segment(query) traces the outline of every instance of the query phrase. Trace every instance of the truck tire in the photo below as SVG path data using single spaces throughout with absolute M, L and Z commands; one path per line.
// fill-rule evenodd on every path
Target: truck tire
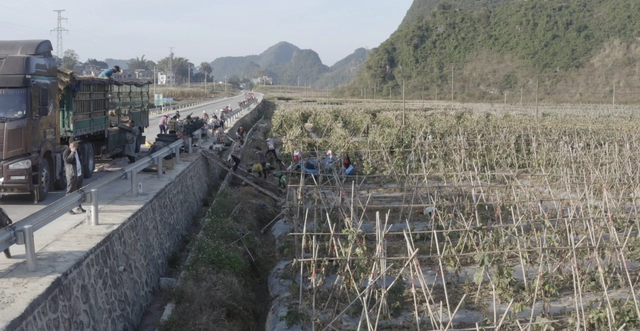
M 94 148 L 92 143 L 82 144 L 83 153 L 82 154 L 83 158 L 82 163 L 82 170 L 84 178 L 90 178 L 93 176 L 93 172 L 95 168 L 95 155 Z
M 66 178 L 66 173 L 63 165 L 62 172 L 60 178 L 56 179 L 54 179 L 54 183 L 53 183 L 55 191 L 56 190 L 66 190 L 67 183 Z
M 49 164 L 47 159 L 43 158 L 41 161 L 39 166 L 37 187 L 35 189 L 36 199 L 38 202 L 45 200 L 48 194 L 51 183 L 51 173 Z

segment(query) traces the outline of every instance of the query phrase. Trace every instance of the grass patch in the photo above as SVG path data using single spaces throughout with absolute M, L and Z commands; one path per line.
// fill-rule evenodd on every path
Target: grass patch
M 159 330 L 168 331 L 195 330 L 258 330 L 263 328 L 265 315 L 269 307 L 268 302 L 269 298 L 266 281 L 269 272 L 273 264 L 273 244 L 260 235 L 261 224 L 275 216 L 275 212 L 264 207 L 265 197 L 249 192 L 244 189 L 220 191 L 204 217 L 200 238 L 194 243 L 190 259 L 184 267 L 185 272 L 179 286 L 175 288 L 171 295 L 172 300 L 176 305 L 172 317 L 160 326 Z M 240 204 L 243 208 L 235 208 Z

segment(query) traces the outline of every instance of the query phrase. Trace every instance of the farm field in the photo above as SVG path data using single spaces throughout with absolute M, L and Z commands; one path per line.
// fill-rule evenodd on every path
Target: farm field
M 290 328 L 295 326 L 321 330 L 564 330 L 622 330 L 639 328 L 640 227 L 637 210 L 640 205 L 639 141 L 640 115 L 636 106 L 564 105 L 534 107 L 434 104 L 410 103 L 405 106 L 395 103 L 323 104 L 279 101 L 271 124 L 271 136 L 284 136 L 280 158 L 291 160 L 295 150 L 303 152 L 303 164 L 312 163 L 317 175 L 294 172 L 290 177 L 285 216 L 291 227 L 289 233 L 276 233 L 282 260 L 275 270 L 269 287 L 279 293 L 277 305 L 288 308 L 281 318 Z M 347 153 L 355 167 L 355 174 L 344 176 L 340 158 Z M 334 163 L 324 163 L 328 149 L 339 159 Z

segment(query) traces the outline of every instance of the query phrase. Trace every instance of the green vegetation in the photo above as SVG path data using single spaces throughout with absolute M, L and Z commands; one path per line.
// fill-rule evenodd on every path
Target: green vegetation
M 640 37 L 640 21 L 634 19 L 632 13 L 640 12 L 640 3 L 633 0 L 599 1 L 569 0 L 552 1 L 533 0 L 509 2 L 491 10 L 485 8 L 477 11 L 457 10 L 454 5 L 442 4 L 424 20 L 411 19 L 412 24 L 404 26 L 372 53 L 352 86 L 351 95 L 361 86 L 375 86 L 380 90 L 401 86 L 403 78 L 407 84 L 423 87 L 432 95 L 435 88 L 451 90 L 451 77 L 453 73 L 456 90 L 464 92 L 468 99 L 475 100 L 500 99 L 504 93 L 534 87 L 538 80 L 543 90 L 562 89 L 566 102 L 581 94 L 596 93 L 592 88 L 637 85 L 640 76 L 635 69 L 640 61 L 636 38 Z M 415 14 L 411 10 L 406 19 Z
M 272 212 L 264 210 L 263 197 L 247 191 L 240 192 L 236 191 L 223 191 L 219 193 L 204 219 L 205 223 L 185 266 L 181 281 L 171 295 L 176 307 L 170 319 L 161 326 L 161 330 L 167 331 L 190 330 L 252 330 L 259 329 L 268 308 L 268 292 L 266 288 L 266 278 L 271 265 L 270 254 L 267 246 L 256 233 L 260 233 L 260 222 L 275 216 Z
M 478 10 L 484 8 L 491 9 L 499 6 L 505 3 L 511 2 L 516 0 L 450 0 L 446 1 L 440 0 L 414 0 L 399 28 L 403 28 L 405 27 L 421 21 L 429 17 L 434 11 L 448 7 L 461 10 L 470 11 Z

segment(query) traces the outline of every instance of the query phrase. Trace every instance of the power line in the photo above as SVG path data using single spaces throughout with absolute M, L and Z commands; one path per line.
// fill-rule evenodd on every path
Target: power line
M 67 19 L 63 17 L 62 16 L 62 12 L 66 11 L 64 9 L 62 10 L 54 10 L 52 11 L 57 12 L 57 26 L 56 28 L 51 30 L 53 32 L 57 32 L 57 56 L 60 61 L 63 57 L 63 51 L 64 53 L 63 47 L 62 32 L 66 31 L 67 32 L 69 31 L 68 30 L 62 27 L 62 21 L 67 21 Z

